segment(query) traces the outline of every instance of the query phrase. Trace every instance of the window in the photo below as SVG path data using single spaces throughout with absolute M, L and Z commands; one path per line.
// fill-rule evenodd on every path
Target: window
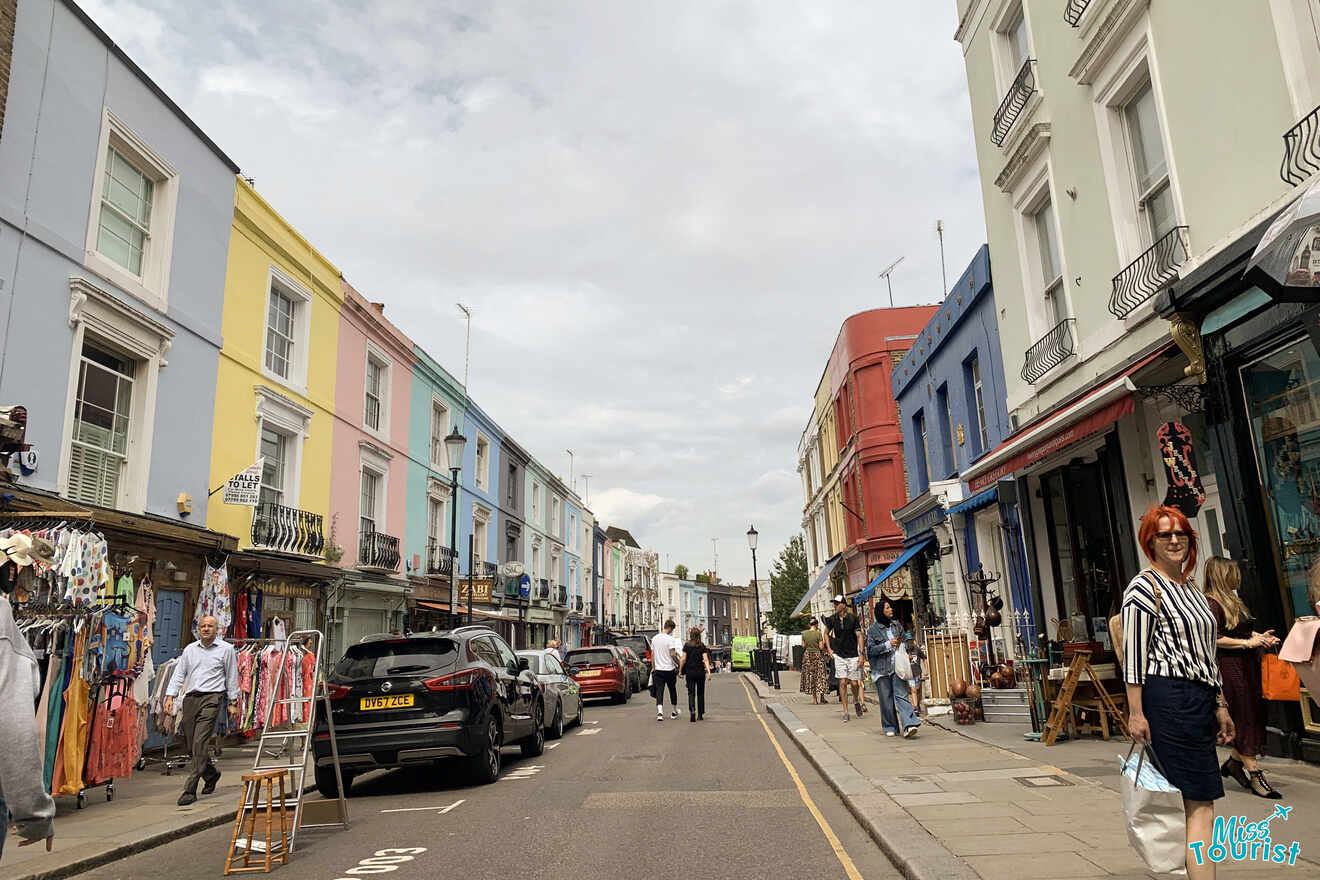
M 575 513 L 569 514 L 569 540 L 571 548 L 575 550 L 580 546 L 578 540 L 577 517 Z
M 380 475 L 368 469 L 361 470 L 360 519 L 360 533 L 366 535 L 377 531 L 377 522 L 378 496 L 381 479 Z
M 560 537 L 560 499 L 556 496 L 552 496 L 551 500 L 550 509 L 549 533 L 555 537 Z
M 490 460 L 490 441 L 483 435 L 478 433 L 476 438 L 474 483 L 478 489 L 489 492 Z
M 433 399 L 431 415 L 430 438 L 430 463 L 432 468 L 439 470 L 445 470 L 449 468 L 444 442 L 449 430 L 448 408 L 438 401 Z
M 978 454 L 988 449 L 988 440 L 983 386 L 978 357 L 974 356 L 969 362 L 968 369 L 973 393 L 976 423 L 976 431 L 975 436 L 979 439 Z
M 539 521 L 540 511 L 540 488 L 539 484 L 533 483 L 532 488 L 532 519 L 534 522 Z
M 1069 316 L 1063 289 L 1062 264 L 1052 201 L 1048 197 L 1036 210 L 1032 218 L 1036 236 L 1037 251 L 1040 263 L 1041 277 L 1050 327 L 1056 326 Z
M 541 545 L 533 542 L 531 558 L 531 571 L 530 576 L 533 578 L 538 578 L 542 576 L 541 565 L 542 556 L 541 551 Z
M 127 458 L 135 369 L 134 363 L 84 341 L 78 375 L 69 473 L 68 494 L 72 500 L 108 507 L 117 506 Z
M 477 562 L 483 561 L 487 555 L 489 533 L 488 528 L 491 510 L 475 505 L 473 509 L 473 521 L 474 555 Z
M 273 289 L 270 293 L 267 326 L 265 365 L 268 370 L 281 378 L 288 379 L 294 352 L 294 323 L 295 305 L 292 299 Z
M 447 530 L 446 502 L 441 498 L 432 496 L 428 498 L 427 531 L 428 542 L 438 546 L 447 546 L 446 538 Z
M 150 234 L 152 205 L 154 196 L 154 182 L 134 165 L 125 155 L 113 146 L 107 146 L 103 179 L 100 196 L 100 213 L 97 232 L 97 251 L 136 276 L 142 276 L 143 258 Z
M 385 368 L 384 364 L 369 356 L 366 365 L 364 420 L 364 426 L 374 431 L 379 431 L 381 423 L 382 397 L 384 388 Z
M 1026 18 L 1020 7 L 1015 17 L 1009 25 L 1005 35 L 1008 50 L 1008 57 L 1014 76 L 1030 57 L 1030 46 Z
M 918 444 L 917 473 L 917 485 L 913 488 L 918 493 L 925 490 L 929 484 L 930 465 L 926 421 L 924 413 L 919 411 L 914 417 L 913 421 L 915 438 Z
M 517 478 L 518 474 L 516 464 L 510 463 L 508 466 L 508 486 L 506 502 L 510 508 L 516 508 L 517 494 Z
M 955 433 L 947 385 L 941 385 L 937 392 L 944 419 L 944 428 L 950 456 L 948 464 L 948 473 L 952 474 L 958 470 L 957 449 L 957 438 Z
M 260 455 L 263 461 L 259 501 L 263 504 L 284 504 L 285 476 L 289 457 L 290 438 L 283 434 L 263 424 L 260 433 Z
M 1145 232 L 1150 236 L 1146 243 L 1152 243 L 1171 231 L 1177 224 L 1172 191 L 1154 91 L 1148 80 L 1122 109 L 1135 180 L 1138 212 L 1144 215 Z

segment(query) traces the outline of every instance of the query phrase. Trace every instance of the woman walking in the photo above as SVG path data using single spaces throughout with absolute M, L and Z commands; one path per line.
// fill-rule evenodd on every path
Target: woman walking
M 1234 742 L 1236 731 L 1221 689 L 1221 678 L 1216 658 L 1216 622 L 1207 599 L 1191 578 L 1197 559 L 1197 537 L 1185 515 L 1175 507 L 1155 506 L 1141 520 L 1137 538 L 1151 565 L 1136 575 L 1125 590 L 1121 608 L 1123 639 L 1123 672 L 1130 712 L 1129 729 L 1132 741 L 1151 746 L 1168 780 L 1183 793 L 1188 853 L 1195 842 L 1202 851 L 1211 844 L 1215 800 L 1224 796 L 1216 745 Z M 1215 863 L 1189 858 L 1185 866 L 1191 880 L 1214 880 Z
M 682 669 L 686 683 L 689 706 L 689 721 L 694 723 L 698 720 L 704 719 L 705 703 L 705 686 L 710 677 L 711 671 L 710 652 L 708 647 L 703 644 L 701 628 L 695 627 L 690 629 L 688 642 L 684 643 Z
M 1234 778 L 1239 784 L 1262 798 L 1279 799 L 1283 796 L 1271 786 L 1260 769 L 1257 759 L 1264 751 L 1265 729 L 1261 688 L 1260 649 L 1276 647 L 1281 641 L 1272 632 L 1260 633 L 1253 631 L 1251 614 L 1237 594 L 1241 579 L 1238 562 L 1222 557 L 1211 557 L 1205 564 L 1206 596 L 1217 625 L 1217 660 L 1223 684 L 1223 693 L 1236 729 L 1231 755 L 1221 767 L 1221 776 Z
M 800 692 L 812 694 L 813 704 L 818 705 L 825 701 L 829 688 L 825 659 L 825 655 L 823 651 L 824 637 L 819 627 L 818 618 L 811 616 L 809 628 L 802 633 L 802 642 L 804 650 L 800 683 Z
M 909 699 L 909 680 L 899 676 L 895 670 L 895 652 L 905 642 L 906 632 L 901 622 L 896 619 L 893 605 L 885 598 L 875 612 L 875 620 L 866 630 L 865 647 L 882 714 L 882 726 L 886 736 L 896 736 L 900 731 L 905 738 L 911 738 L 919 729 L 920 721 Z

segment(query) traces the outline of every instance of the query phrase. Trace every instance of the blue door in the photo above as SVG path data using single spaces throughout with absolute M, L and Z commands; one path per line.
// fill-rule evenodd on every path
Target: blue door
M 182 638 L 185 620 L 184 611 L 188 595 L 187 591 L 173 590 L 157 590 L 156 595 L 156 603 L 155 638 L 152 649 L 152 661 L 158 671 L 166 661 L 181 655 L 182 650 Z M 163 747 L 167 741 L 152 725 L 144 749 L 154 749 Z

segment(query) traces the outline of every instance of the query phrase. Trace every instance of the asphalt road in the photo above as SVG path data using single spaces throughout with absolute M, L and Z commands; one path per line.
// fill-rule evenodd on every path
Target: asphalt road
M 355 780 L 349 801 L 351 826 L 347 831 L 302 832 L 289 865 L 275 869 L 281 876 L 348 879 L 391 873 L 391 880 L 438 877 L 626 877 L 632 880 L 661 876 L 692 878 L 771 877 L 821 880 L 898 877 L 897 872 L 769 716 L 762 715 L 822 819 L 815 817 L 756 714 L 739 675 L 721 675 L 708 686 L 708 718 L 693 725 L 685 716 L 656 723 L 653 704 L 645 692 L 622 706 L 588 702 L 585 726 L 571 730 L 538 759 L 521 759 L 516 748 L 507 750 L 500 781 L 490 786 L 470 786 L 461 773 L 445 766 L 428 772 L 381 771 Z M 225 825 L 94 870 L 97 879 L 174 880 L 220 875 L 232 828 Z M 822 821 L 838 843 L 828 840 Z

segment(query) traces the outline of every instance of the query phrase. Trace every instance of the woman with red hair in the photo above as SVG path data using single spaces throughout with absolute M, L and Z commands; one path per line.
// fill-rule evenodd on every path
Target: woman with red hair
M 1137 538 L 1151 564 L 1132 579 L 1125 591 L 1122 604 L 1123 670 L 1130 712 L 1129 731 L 1133 741 L 1150 745 L 1167 778 L 1183 795 L 1188 843 L 1211 842 L 1215 800 L 1225 795 L 1215 745 L 1233 742 L 1236 733 L 1222 693 L 1222 682 L 1216 656 L 1217 622 L 1204 595 L 1191 578 L 1197 561 L 1197 537 L 1185 515 L 1175 507 L 1155 506 L 1142 517 Z M 1194 880 L 1215 877 L 1214 862 L 1188 858 L 1187 875 Z

